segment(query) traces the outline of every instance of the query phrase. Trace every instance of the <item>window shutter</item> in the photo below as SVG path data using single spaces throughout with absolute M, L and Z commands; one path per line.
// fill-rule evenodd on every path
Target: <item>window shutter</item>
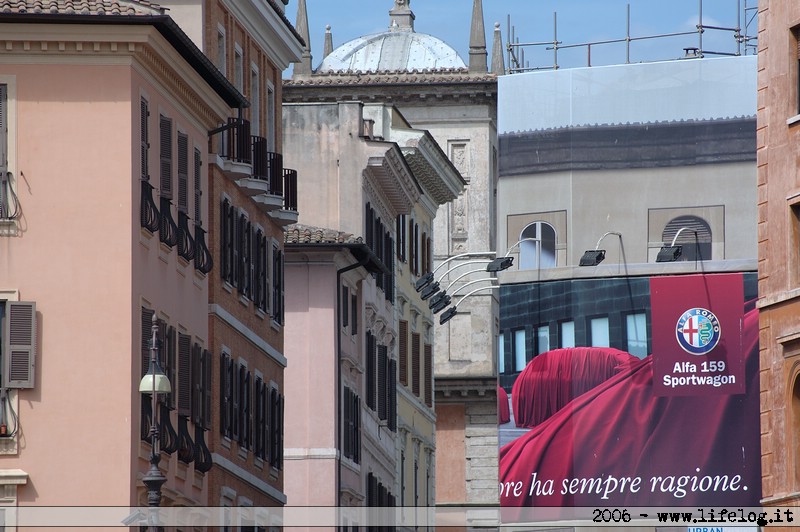
M 220 382 L 221 386 L 220 403 L 220 429 L 223 436 L 231 438 L 231 418 L 230 414 L 231 398 L 231 391 L 229 377 L 229 370 L 230 358 L 223 352 L 220 358 Z
M 198 426 L 202 424 L 203 390 L 202 385 L 203 372 L 202 363 L 202 348 L 198 343 L 192 344 L 190 366 L 190 388 L 191 392 L 190 401 L 190 417 L 192 422 Z
M 388 416 L 388 366 L 387 346 L 383 345 L 378 345 L 378 412 L 380 420 L 387 420 Z
M 172 392 L 166 395 L 166 404 L 171 410 L 175 408 L 176 404 L 175 395 L 176 397 L 176 390 L 179 386 L 177 378 L 177 332 L 175 328 L 171 326 L 167 328 L 166 347 L 166 362 L 164 370 L 172 386 Z
M 194 151 L 194 201 L 194 219 L 197 224 L 201 224 L 202 220 L 202 211 L 201 207 L 202 195 L 202 184 L 201 179 L 202 157 L 199 149 L 195 148 Z
M 368 407 L 373 410 L 376 410 L 375 395 L 375 380 L 376 366 L 375 362 L 376 350 L 376 345 L 374 336 L 368 332 L 366 336 L 366 383 L 366 402 Z
M 152 340 L 152 319 L 154 312 L 153 310 L 142 307 L 141 310 L 141 358 L 142 376 L 144 376 L 148 371 L 150 359 L 150 351 Z
M 394 360 L 389 360 L 389 373 L 388 377 L 389 381 L 388 389 L 389 397 L 388 420 L 388 425 L 390 430 L 395 431 L 397 427 L 396 421 L 397 411 L 397 400 L 396 402 L 397 394 L 397 362 Z
M 142 97 L 140 104 L 140 128 L 141 150 L 141 179 L 145 180 L 149 180 L 149 129 L 148 125 L 149 121 L 149 105 L 147 100 Z M 0 156 L 0 168 L 3 164 L 2 153 Z M 2 151 L 2 144 L 0 141 L 0 151 Z M 0 116 L 0 123 L 3 117 Z M 2 102 L 0 102 L 0 107 L 2 107 Z M 2 135 L 2 131 L 0 132 L 0 138 Z M 0 115 L 3 114 L 0 109 Z M 0 131 L 3 128 L 0 125 Z M 0 100 L 2 96 L 0 93 Z
M 188 137 L 185 133 L 178 133 L 177 139 L 178 159 L 178 209 L 188 213 L 188 182 L 189 160 Z
M 412 391 L 418 398 L 420 395 L 420 336 L 418 333 L 412 333 L 412 350 L 411 354 L 412 376 Z
M 414 253 L 414 244 L 413 231 L 414 223 L 412 219 L 409 219 L 408 228 L 407 241 L 408 239 L 408 262 L 409 268 L 412 274 L 414 274 L 414 262 L 415 258 Z
M 425 344 L 424 349 L 424 362 L 425 384 L 424 388 L 425 396 L 425 404 L 431 408 L 433 401 L 433 375 L 432 346 L 429 344 Z
M 192 368 L 191 353 L 191 336 L 182 333 L 178 333 L 177 374 L 177 400 L 178 414 L 185 416 L 191 415 L 192 405 L 192 383 L 191 372 Z
M 341 431 L 343 437 L 342 450 L 345 457 L 352 458 L 351 447 L 351 407 L 350 392 L 349 388 L 344 387 L 342 391 L 343 396 L 342 401 Z
M 211 352 L 207 350 L 203 350 L 202 353 L 203 396 L 202 427 L 207 430 L 210 430 L 211 426 L 212 406 L 212 359 Z
M 241 387 L 240 374 L 240 366 L 238 362 L 233 364 L 232 379 L 232 388 L 231 392 L 232 402 L 232 413 L 231 417 L 232 421 L 232 431 L 231 438 L 238 441 L 240 436 L 240 391 Z
M 402 385 L 407 386 L 408 384 L 408 322 L 402 319 L 399 323 L 398 344 L 399 372 L 399 380 Z
M 172 185 L 172 120 L 162 115 L 161 114 L 159 123 L 160 131 L 160 176 L 161 196 L 167 197 L 171 199 L 173 190 Z
M 271 398 L 272 400 L 272 391 L 265 383 L 264 400 L 265 417 L 264 434 L 264 448 L 265 460 L 271 464 L 272 460 L 272 431 L 273 415 Z
M 14 302 L 8 301 L 6 305 L 6 314 L 3 334 L 4 342 L 4 356 L 3 386 L 10 388 L 34 388 L 34 375 L 36 328 L 36 308 L 34 302 Z
M 251 403 L 252 399 L 251 376 L 250 372 L 245 369 L 243 381 L 242 400 L 241 399 L 242 407 L 242 445 L 248 449 L 252 448 L 252 412 Z

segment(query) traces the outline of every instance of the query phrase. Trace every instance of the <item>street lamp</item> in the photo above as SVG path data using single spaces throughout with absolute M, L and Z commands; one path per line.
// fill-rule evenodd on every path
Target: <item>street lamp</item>
M 682 245 L 676 245 L 678 237 L 684 230 L 688 230 L 694 233 L 697 249 L 699 249 L 699 244 L 697 231 L 695 231 L 687 227 L 681 227 L 675 235 L 670 245 L 671 246 L 662 246 L 657 255 L 656 262 L 674 262 L 678 260 L 682 254 Z
M 161 495 L 161 487 L 167 481 L 158 466 L 160 459 L 160 442 L 158 424 L 158 413 L 157 394 L 171 393 L 171 386 L 168 378 L 164 373 L 158 362 L 159 343 L 158 338 L 158 323 L 154 313 L 152 320 L 151 334 L 150 361 L 148 371 L 140 381 L 139 390 L 140 394 L 151 394 L 152 407 L 150 435 L 151 447 L 150 468 L 143 478 L 143 482 L 148 491 L 148 507 L 160 507 Z M 157 530 L 156 525 L 151 525 L 151 530 Z
M 605 250 L 599 249 L 599 245 L 604 238 L 609 235 L 615 235 L 619 237 L 620 241 L 620 245 L 622 245 L 622 236 L 620 232 L 610 231 L 602 235 L 598 241 L 594 250 L 587 250 L 581 258 L 579 264 L 581 266 L 596 266 L 605 259 Z

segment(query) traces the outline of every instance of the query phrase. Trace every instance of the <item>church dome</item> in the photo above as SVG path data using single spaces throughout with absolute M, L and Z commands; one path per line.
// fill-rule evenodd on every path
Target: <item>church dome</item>
M 443 41 L 433 36 L 412 31 L 391 31 L 360 37 L 348 42 L 334 50 L 325 58 L 317 69 L 317 73 L 332 72 L 386 72 L 455 69 L 467 69 L 466 65 L 455 50 Z

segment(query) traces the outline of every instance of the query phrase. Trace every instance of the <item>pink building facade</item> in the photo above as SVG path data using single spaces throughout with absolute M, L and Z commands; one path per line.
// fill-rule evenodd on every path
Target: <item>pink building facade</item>
M 171 380 L 173 392 L 161 405 L 161 468 L 166 477 L 161 505 L 206 505 L 212 459 L 206 442 L 212 425 L 211 376 L 212 362 L 208 312 L 209 278 L 215 267 L 205 237 L 209 221 L 208 133 L 246 101 L 160 8 L 138 3 L 120 13 L 112 2 L 97 2 L 90 12 L 37 14 L 32 2 L 0 2 L 0 138 L 0 168 L 3 172 L 0 217 L 0 317 L 4 323 L 0 355 L 12 370 L 1 391 L 4 434 L 0 431 L 0 480 L 17 488 L 5 491 L 7 505 L 145 505 L 147 495 L 140 479 L 149 466 L 149 403 L 141 398 L 137 386 L 148 364 L 151 317 L 159 321 L 162 364 Z M 35 306 L 13 305 L 15 301 L 33 302 Z

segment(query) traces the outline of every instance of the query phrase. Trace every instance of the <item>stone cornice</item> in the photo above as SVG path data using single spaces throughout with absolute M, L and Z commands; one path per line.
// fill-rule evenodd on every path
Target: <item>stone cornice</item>
M 120 65 L 129 66 L 145 77 L 149 77 L 168 88 L 180 98 L 182 103 L 193 113 L 203 129 L 209 129 L 230 114 L 229 108 L 221 98 L 152 26 L 116 26 L 110 27 L 77 25 L 46 25 L 13 24 L 4 26 L 0 36 L 0 55 L 5 63 L 20 64 L 69 64 Z

